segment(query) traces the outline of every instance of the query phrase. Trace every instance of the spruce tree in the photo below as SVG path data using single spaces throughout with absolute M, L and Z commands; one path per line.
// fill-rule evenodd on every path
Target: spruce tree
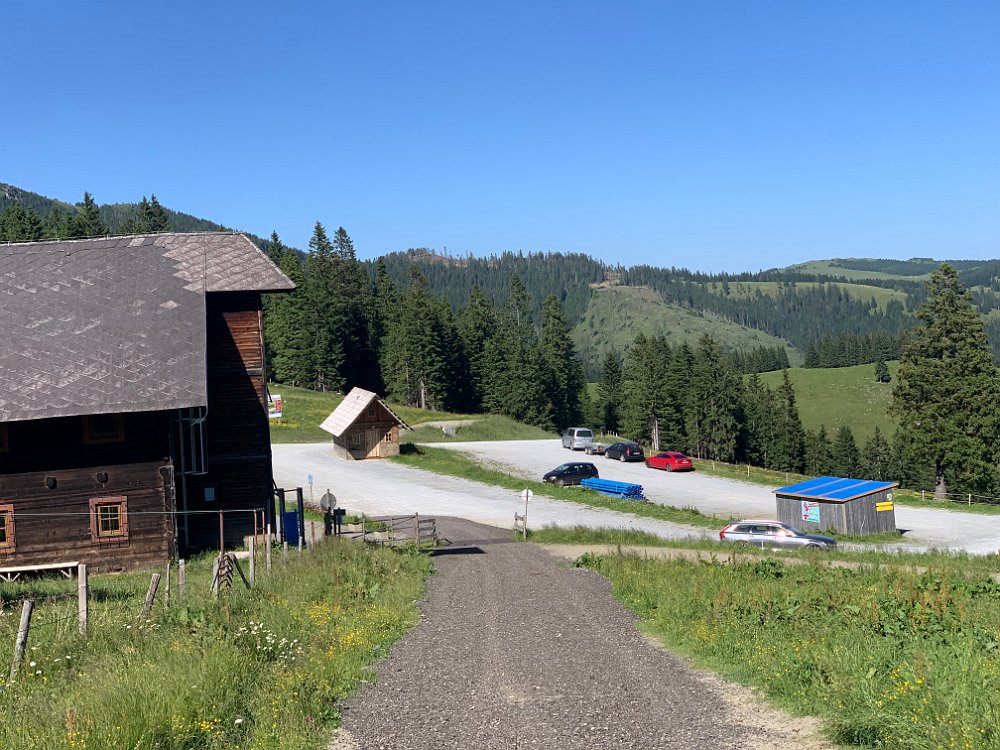
M 477 412 L 483 408 L 486 369 L 485 360 L 487 343 L 496 335 L 497 323 L 495 310 L 477 285 L 473 287 L 466 304 L 459 317 L 459 328 L 470 369 L 469 410 Z
M 824 476 L 834 473 L 832 451 L 832 446 L 824 425 L 821 425 L 817 432 L 806 432 L 806 443 L 805 468 L 807 473 L 817 476 Z
M 157 200 L 155 194 L 151 194 L 150 199 L 147 203 L 144 195 L 140 207 L 140 214 L 139 219 L 143 232 L 156 233 L 162 233 L 171 231 L 171 225 L 169 217 L 166 211 Z
M 898 480 L 892 473 L 893 467 L 893 453 L 891 445 L 882 434 L 878 426 L 876 426 L 872 437 L 866 442 L 861 460 L 860 471 L 863 479 L 882 481 L 892 478 Z
M 78 212 L 73 221 L 73 237 L 93 237 L 104 236 L 108 234 L 108 229 L 101 216 L 98 206 L 89 192 L 85 192 L 82 202 L 78 204 Z
M 776 395 L 776 431 L 774 455 L 774 468 L 786 471 L 801 472 L 804 466 L 805 434 L 797 408 L 794 389 L 789 379 L 787 370 L 783 370 L 783 381 Z
M 890 373 L 885 361 L 885 360 L 880 357 L 875 363 L 875 380 L 880 383 L 889 383 L 891 379 Z
M 739 408 L 739 390 L 735 375 L 730 368 L 718 344 L 709 335 L 701 337 L 695 356 L 693 377 L 686 393 L 685 423 L 689 448 L 694 456 L 730 462 L 734 460 L 739 436 L 738 412 Z
M 561 431 L 565 428 L 579 423 L 581 419 L 581 395 L 584 385 L 583 373 L 570 334 L 570 329 L 563 314 L 560 303 L 554 295 L 549 295 L 543 303 L 539 344 L 544 386 L 548 401 L 552 406 L 552 416 L 556 429 Z
M 941 500 L 954 491 L 993 493 L 997 487 L 998 421 L 1000 414 L 1000 386 L 980 315 L 971 304 L 971 296 L 959 281 L 957 271 L 944 263 L 926 283 L 927 299 L 917 313 L 920 323 L 904 346 L 894 392 L 893 409 L 898 414 L 909 461 L 921 460 L 932 470 L 935 496 Z
M 859 473 L 861 458 L 856 442 L 850 427 L 843 425 L 838 430 L 832 446 L 831 455 L 834 473 L 841 477 L 857 477 Z
M 622 364 L 617 354 L 613 352 L 608 352 L 603 363 L 600 380 L 598 384 L 595 414 L 597 426 L 604 432 L 617 433 L 620 429 L 623 394 L 623 375 Z

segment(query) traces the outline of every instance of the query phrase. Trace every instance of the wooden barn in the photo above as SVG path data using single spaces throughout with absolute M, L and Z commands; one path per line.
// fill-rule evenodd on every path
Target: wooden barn
M 230 233 L 166 234 L 0 245 L 0 567 L 33 565 L 72 560 L 102 571 L 139 567 L 219 544 L 219 511 L 225 511 L 226 543 L 235 543 L 252 524 L 251 510 L 270 505 L 273 485 L 266 403 L 261 292 L 293 290 L 294 285 L 246 236 Z
M 824 476 L 772 491 L 776 494 L 778 520 L 808 532 L 814 531 L 831 530 L 847 534 L 864 535 L 892 532 L 896 531 L 892 490 L 897 487 L 899 483 L 883 482 Z
M 399 429 L 411 429 L 375 392 L 354 387 L 320 426 L 324 430 L 332 434 L 335 454 L 347 460 L 387 457 L 399 454 Z

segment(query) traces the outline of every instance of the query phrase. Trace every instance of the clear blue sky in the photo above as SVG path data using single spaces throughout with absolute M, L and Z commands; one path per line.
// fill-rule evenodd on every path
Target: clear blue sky
M 69 202 L 90 191 L 100 203 L 133 202 L 154 192 L 163 205 L 265 236 L 275 229 L 285 242 L 305 248 L 316 219 L 331 231 L 344 225 L 362 258 L 415 246 L 479 255 L 506 250 L 584 252 L 610 262 L 742 271 L 831 257 L 1000 257 L 1000 3 L 995 0 L 939 2 L 916 0 L 703 0 L 635 2 L 198 2 L 12 3 L 3 10 L 4 116 L 0 121 L 0 181 Z

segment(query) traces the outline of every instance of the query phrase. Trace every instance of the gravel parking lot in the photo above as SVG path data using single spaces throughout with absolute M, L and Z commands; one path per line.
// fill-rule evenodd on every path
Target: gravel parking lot
M 329 444 L 283 444 L 273 446 L 275 479 L 280 487 L 308 486 L 308 475 L 312 475 L 314 501 L 327 489 L 331 489 L 345 508 L 370 514 L 420 514 L 454 516 L 504 528 L 512 527 L 514 512 L 524 511 L 516 493 L 464 480 L 436 475 L 383 461 L 343 461 L 335 458 Z M 589 460 L 596 464 L 602 477 L 642 484 L 650 501 L 668 505 L 697 508 L 707 514 L 747 517 L 775 517 L 775 500 L 768 487 L 704 475 L 698 472 L 671 473 L 648 469 L 641 463 L 625 463 L 562 449 L 559 439 L 435 444 L 476 456 L 483 462 L 524 478 L 539 479 L 544 472 L 567 460 Z M 914 550 L 934 548 L 960 550 L 975 554 L 996 554 L 1000 548 L 1000 516 L 986 516 L 945 509 L 919 509 L 896 506 L 897 527 L 906 531 L 900 546 Z M 578 525 L 645 530 L 666 538 L 715 537 L 711 531 L 536 497 L 529 508 L 529 525 Z

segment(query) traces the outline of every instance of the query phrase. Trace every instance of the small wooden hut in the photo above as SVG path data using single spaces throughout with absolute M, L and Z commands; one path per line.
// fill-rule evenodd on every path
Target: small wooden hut
M 410 428 L 376 393 L 355 387 L 319 427 L 332 434 L 335 454 L 348 460 L 386 457 L 399 454 L 399 430 Z
M 808 532 L 813 531 L 831 530 L 847 534 L 866 535 L 896 531 L 892 490 L 897 487 L 899 483 L 883 482 L 824 476 L 772 491 L 776 495 L 778 520 Z

